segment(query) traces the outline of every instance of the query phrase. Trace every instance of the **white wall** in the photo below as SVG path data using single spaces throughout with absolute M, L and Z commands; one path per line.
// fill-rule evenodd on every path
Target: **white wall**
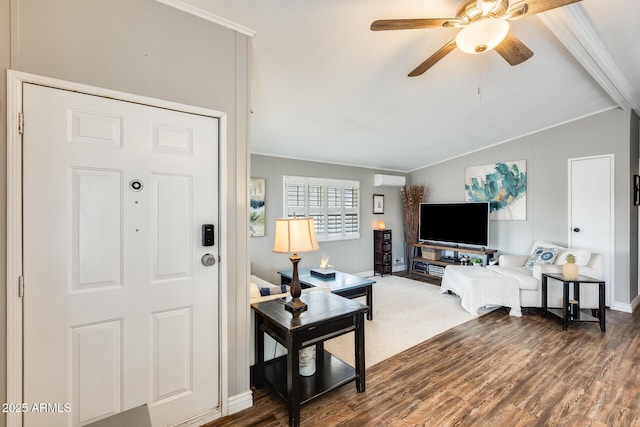
M 248 171 L 247 134 L 248 98 L 248 38 L 231 30 L 181 12 L 152 0 L 63 0 L 51 1 L 29 0 L 0 0 L 0 62 L 2 67 L 65 80 L 222 111 L 227 114 L 228 151 L 220 161 L 227 172 L 226 199 L 220 203 L 229 221 L 217 235 L 226 235 L 230 243 L 229 252 L 221 255 L 229 267 L 227 308 L 229 312 L 228 331 L 230 337 L 228 374 L 230 395 L 247 392 L 249 388 L 247 338 L 248 298 L 246 280 L 248 269 L 247 247 L 248 233 L 247 201 Z M 6 164 L 6 93 L 3 73 L 0 89 L 0 163 Z M 6 180 L 3 172 L 0 177 L 0 241 L 5 242 Z M 6 384 L 5 359 L 5 317 L 0 315 L 0 384 Z M 6 285 L 6 246 L 0 245 L 0 280 L 4 290 Z M 6 308 L 6 293 L 0 291 L 0 305 Z M 0 388 L 0 401 L 6 402 L 5 386 Z M 6 420 L 0 417 L 0 426 Z
M 566 246 L 568 237 L 568 188 L 567 163 L 569 158 L 615 153 L 615 288 L 614 301 L 629 305 L 638 295 L 637 244 L 638 207 L 632 206 L 631 191 L 632 176 L 638 173 L 638 118 L 634 114 L 620 110 L 613 110 L 521 138 L 413 172 L 409 181 L 426 183 L 430 189 L 430 201 L 464 201 L 464 172 L 466 167 L 506 161 L 527 160 L 527 221 L 491 221 L 490 246 L 502 252 L 523 254 L 528 252 L 534 239 L 540 239 Z
M 258 276 L 274 283 L 279 283 L 280 279 L 277 271 L 292 268 L 288 257 L 283 254 L 272 253 L 274 239 L 273 234 L 275 219 L 284 216 L 283 194 L 283 176 L 287 175 L 354 180 L 360 181 L 361 210 L 361 224 L 360 239 L 334 242 L 320 242 L 320 250 L 302 254 L 301 267 L 317 266 L 323 253 L 329 256 L 329 262 L 338 270 L 349 273 L 369 272 L 373 270 L 373 229 L 378 220 L 383 220 L 387 228 L 392 230 L 393 236 L 392 244 L 394 260 L 403 257 L 403 239 L 400 187 L 373 187 L 373 174 L 380 173 L 399 175 L 397 173 L 322 163 L 256 155 L 251 155 L 251 178 L 266 178 L 266 226 L 264 237 L 254 237 L 250 238 L 251 264 L 251 271 Z M 372 214 L 372 198 L 373 194 L 384 194 L 384 214 Z

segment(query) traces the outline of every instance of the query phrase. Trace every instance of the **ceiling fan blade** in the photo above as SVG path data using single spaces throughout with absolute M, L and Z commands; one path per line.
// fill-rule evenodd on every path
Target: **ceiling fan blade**
M 527 60 L 533 56 L 533 52 L 521 41 L 517 37 L 510 33 L 508 33 L 506 37 L 495 49 L 510 65 L 515 66 Z
M 407 75 L 410 77 L 418 76 L 422 74 L 434 65 L 448 54 L 454 49 L 456 48 L 456 43 L 455 38 L 442 47 Z
M 522 0 L 524 1 L 517 2 L 510 5 L 506 13 L 510 20 L 524 16 L 529 16 L 549 10 L 564 6 L 581 1 L 583 0 Z
M 372 23 L 370 29 L 373 31 L 397 30 L 412 29 L 437 28 L 442 27 L 457 27 L 463 25 L 460 20 L 453 18 L 449 19 L 439 18 L 435 18 L 429 19 L 401 19 L 377 20 Z

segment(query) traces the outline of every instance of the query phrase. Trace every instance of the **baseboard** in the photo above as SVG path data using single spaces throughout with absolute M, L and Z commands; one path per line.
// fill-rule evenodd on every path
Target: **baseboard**
M 361 277 L 371 277 L 375 275 L 375 272 L 372 270 L 368 270 L 370 271 L 357 272 L 359 273 L 352 273 L 355 275 Z
M 244 410 L 253 406 L 253 397 L 252 392 L 249 390 L 240 394 L 229 397 L 228 402 L 228 415 Z
M 354 275 L 362 277 L 372 277 L 376 275 L 375 271 L 371 270 L 367 271 L 366 271 L 355 273 L 353 273 Z M 392 267 L 392 272 L 402 272 L 406 270 L 405 266 L 402 263 L 401 265 L 397 265 Z
M 406 271 L 406 266 L 403 264 L 400 264 L 393 266 L 392 270 L 393 272 L 397 272 Z
M 627 303 L 613 302 L 610 307 L 610 309 L 627 313 L 633 313 L 636 308 L 640 305 L 640 296 L 636 296 L 634 299 L 631 303 Z

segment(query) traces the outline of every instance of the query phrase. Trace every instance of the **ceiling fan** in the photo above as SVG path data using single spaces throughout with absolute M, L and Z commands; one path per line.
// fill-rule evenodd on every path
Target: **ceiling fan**
M 528 16 L 574 3 L 582 0 L 522 0 L 518 1 L 500 0 L 465 0 L 458 8 L 454 18 L 399 19 L 377 20 L 371 24 L 371 31 L 438 28 L 461 28 L 454 39 L 447 43 L 408 74 L 412 77 L 421 75 L 440 60 L 457 47 L 466 53 L 478 54 L 495 49 L 511 66 L 517 65 L 527 60 L 533 56 L 533 52 L 521 41 L 515 36 L 509 32 L 509 20 Z

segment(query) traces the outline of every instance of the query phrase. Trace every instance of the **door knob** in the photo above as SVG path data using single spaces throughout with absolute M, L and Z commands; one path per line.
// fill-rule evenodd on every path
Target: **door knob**
M 572 231 L 576 232 L 580 232 L 580 228 L 576 227 L 572 229 L 574 230 Z
M 207 253 L 208 254 L 204 254 L 201 259 L 201 263 L 205 266 L 211 266 L 215 265 L 216 262 L 215 257 L 214 255 Z

